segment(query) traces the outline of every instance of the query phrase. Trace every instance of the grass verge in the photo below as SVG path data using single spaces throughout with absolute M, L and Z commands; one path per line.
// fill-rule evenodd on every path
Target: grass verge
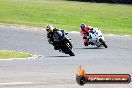
M 79 31 L 79 29 L 80 23 L 84 22 L 85 23 L 98 28 L 102 29 L 103 33 L 108 34 L 118 34 L 122 35 L 123 34 L 132 35 L 132 6 L 130 5 L 109 4 L 104 4 L 98 3 L 100 4 L 95 3 L 81 2 L 76 2 L 61 0 L 57 1 L 53 0 L 0 0 L 0 24 L 15 24 L 33 26 L 39 26 L 39 27 L 47 24 L 51 24 L 59 28 L 70 31 Z
M 4 50 L 0 50 L 0 59 L 4 59 L 17 58 L 25 58 L 33 56 L 32 55 L 28 53 L 20 52 L 12 51 Z

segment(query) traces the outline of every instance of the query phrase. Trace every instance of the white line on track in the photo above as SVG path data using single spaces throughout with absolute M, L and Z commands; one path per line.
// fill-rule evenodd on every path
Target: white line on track
M 7 82 L 5 83 L 0 83 L 0 85 L 19 85 L 30 84 L 34 84 L 31 82 Z
M 24 58 L 12 58 L 4 59 L 0 59 L 1 60 L 18 60 L 31 59 L 36 59 L 44 57 L 45 56 L 39 55 L 32 55 L 32 57 Z

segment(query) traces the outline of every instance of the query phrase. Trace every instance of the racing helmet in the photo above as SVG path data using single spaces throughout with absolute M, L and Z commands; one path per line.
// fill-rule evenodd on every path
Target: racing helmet
M 52 25 L 47 25 L 46 28 L 46 30 L 48 33 L 53 32 L 53 28 L 54 29 Z
M 80 26 L 81 30 L 85 30 L 86 28 L 86 26 L 83 22 Z

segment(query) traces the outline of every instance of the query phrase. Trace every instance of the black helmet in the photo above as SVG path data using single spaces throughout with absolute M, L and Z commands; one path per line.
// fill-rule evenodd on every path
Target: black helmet
M 86 26 L 83 22 L 80 26 L 81 30 L 85 30 Z

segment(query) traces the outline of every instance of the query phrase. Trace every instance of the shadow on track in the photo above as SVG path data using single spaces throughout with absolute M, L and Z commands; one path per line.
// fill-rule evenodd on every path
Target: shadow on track
M 48 57 L 72 57 L 70 56 L 45 56 Z
M 81 48 L 73 48 L 76 49 L 106 49 L 103 47 L 83 47 Z

